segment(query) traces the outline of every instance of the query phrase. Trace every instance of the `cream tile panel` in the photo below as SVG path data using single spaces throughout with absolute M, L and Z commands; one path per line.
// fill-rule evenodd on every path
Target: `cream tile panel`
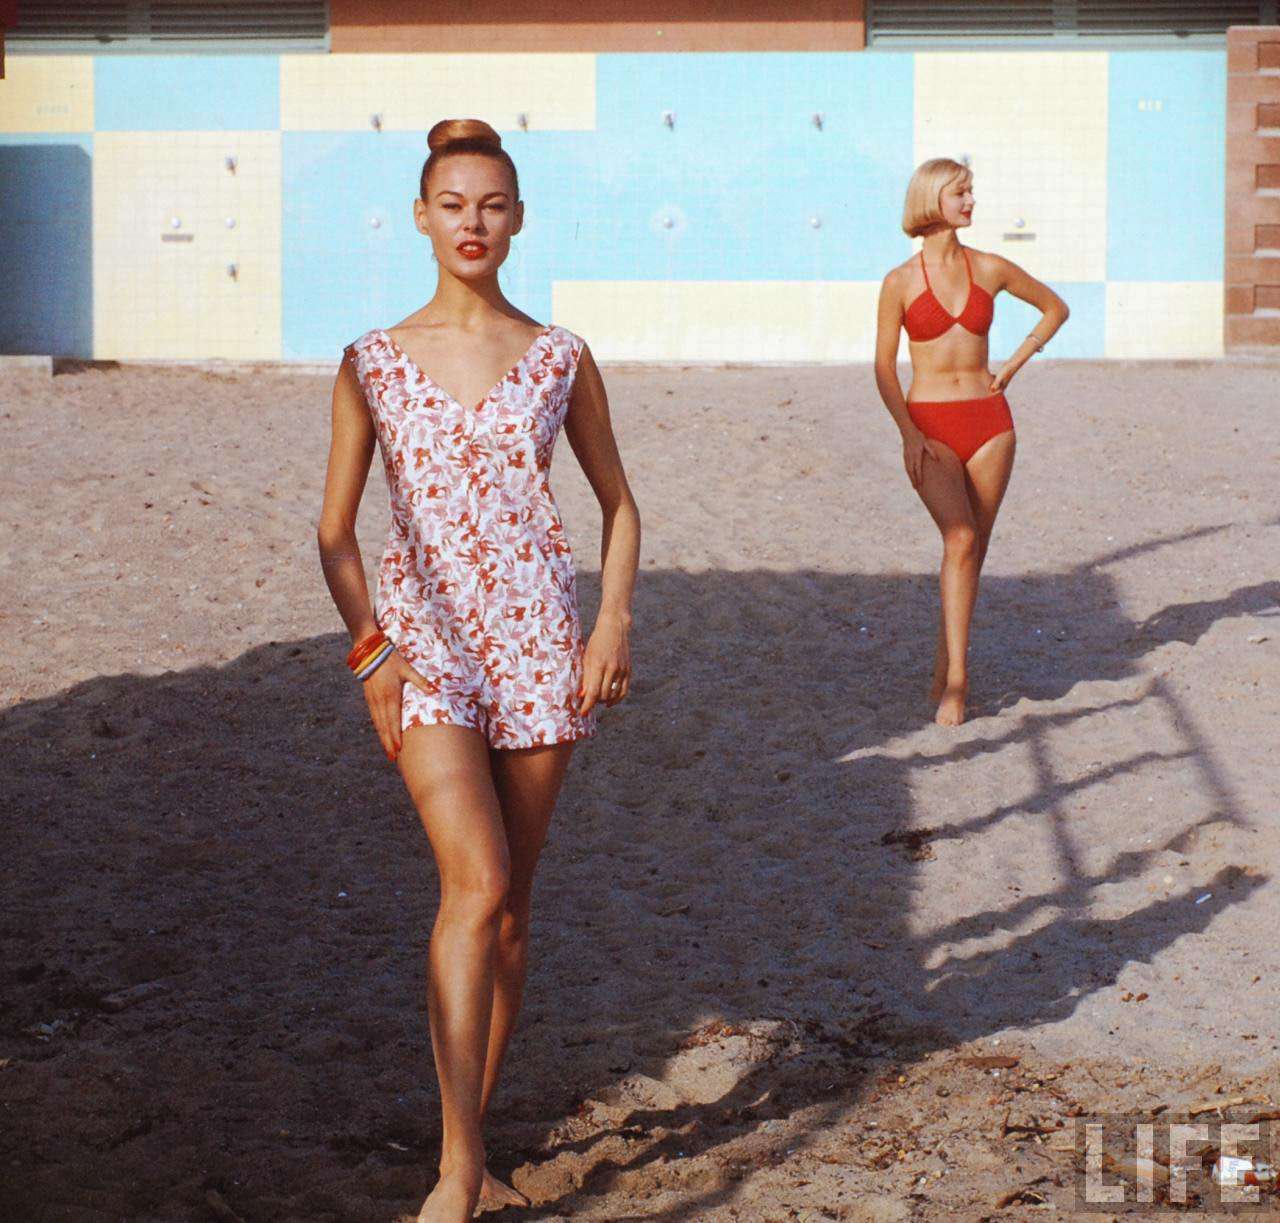
M 277 359 L 281 350 L 281 177 L 279 132 L 162 132 L 154 133 L 97 133 L 94 142 L 94 355 L 100 359 L 195 358 Z M 191 235 L 191 241 L 164 241 L 174 235 Z M 227 169 L 226 158 L 236 158 L 235 174 Z M 235 280 L 227 272 L 232 262 L 238 267 Z
M 93 87 L 93 58 L 89 56 L 35 56 L 8 54 L 5 58 L 5 78 L 0 81 L 0 132 L 90 132 L 94 126 Z
M 1222 282 L 1109 282 L 1106 287 L 1106 354 L 1107 358 L 1140 359 L 1204 357 L 1220 357 L 1223 353 L 1224 306 Z
M 438 120 L 449 117 L 481 117 L 499 130 L 518 129 L 517 115 L 525 113 L 530 130 L 594 130 L 596 122 L 596 60 L 593 54 L 375 54 L 287 55 L 281 57 L 281 126 L 286 130 L 371 130 L 371 116 L 378 113 L 384 130 L 428 130 Z
M 1105 280 L 1106 271 L 1108 56 L 1105 52 L 918 52 L 915 57 L 914 147 L 916 164 L 934 156 L 969 157 L 974 171 L 977 202 L 973 226 L 963 233 L 966 243 L 1007 256 L 1041 279 L 1072 281 Z M 1007 240 L 1004 234 L 1035 233 L 1035 240 Z
M 694 282 L 558 281 L 553 286 L 553 318 L 586 339 L 597 357 L 607 360 L 800 361 L 865 361 L 873 358 L 879 282 Z

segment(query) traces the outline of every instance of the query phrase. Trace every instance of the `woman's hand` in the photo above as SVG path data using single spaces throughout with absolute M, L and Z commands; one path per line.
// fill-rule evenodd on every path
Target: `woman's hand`
M 585 716 L 599 700 L 611 708 L 628 694 L 631 675 L 629 643 L 629 618 L 615 613 L 602 612 L 598 617 L 584 653 L 583 668 L 583 684 L 580 690 L 580 715 Z
M 394 764 L 401 749 L 402 733 L 401 723 L 402 689 L 408 682 L 427 692 L 426 680 L 394 650 L 391 654 L 363 684 L 364 693 L 376 731 L 389 760 Z
M 937 460 L 939 456 L 932 441 L 926 437 L 918 428 L 903 433 L 903 450 L 904 464 L 913 488 L 919 490 L 923 479 L 925 459 L 930 458 Z
M 997 373 L 993 375 L 989 388 L 989 393 L 994 395 L 1003 391 L 1017 371 L 1017 367 L 1009 363 L 1005 363 Z

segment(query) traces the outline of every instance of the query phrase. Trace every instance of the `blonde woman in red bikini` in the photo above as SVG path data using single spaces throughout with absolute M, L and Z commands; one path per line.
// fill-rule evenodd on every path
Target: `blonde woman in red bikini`
M 425 828 L 440 872 L 441 901 L 428 956 L 428 1010 L 443 1112 L 440 1178 L 418 1215 L 422 1223 L 464 1223 L 482 1200 L 487 1206 L 528 1205 L 527 1199 L 487 1171 L 481 1127 L 517 1017 L 525 981 L 534 872 L 574 743 L 594 733 L 595 706 L 614 706 L 628 693 L 630 607 L 639 549 L 639 517 L 617 452 L 603 382 L 586 343 L 563 327 L 539 324 L 505 300 L 497 274 L 524 219 L 515 167 L 493 128 L 478 120 L 452 120 L 433 127 L 412 215 L 436 258 L 438 281 L 432 300 L 391 329 L 372 328 L 347 347 L 333 390 L 333 432 L 318 540 L 328 585 L 354 644 L 347 662 L 362 684 L 374 726 L 389 760 L 396 762 Z M 553 448 L 562 427 L 602 508 L 601 607 L 585 647 L 579 622 L 573 561 L 549 480 Z M 392 522 L 379 573 L 375 616 L 353 527 L 374 451 L 380 449 L 390 494 Z
M 962 247 L 956 233 L 972 224 L 973 178 L 967 166 L 947 158 L 927 160 L 915 171 L 907 190 L 902 227 L 911 238 L 923 237 L 921 252 L 886 274 L 879 299 L 875 371 L 879 393 L 901 431 L 906 472 L 942 534 L 941 613 L 931 692 L 939 725 L 959 725 L 964 719 L 968 684 L 967 651 L 980 574 L 997 513 L 1011 474 L 1015 450 L 1014 426 L 1003 390 L 1021 367 L 1052 338 L 1068 317 L 1068 307 L 1057 294 L 1006 258 Z M 996 374 L 989 372 L 987 339 L 997 295 L 1002 289 L 1038 308 L 1043 317 Z M 913 376 L 905 397 L 896 371 L 900 328 L 907 332 Z

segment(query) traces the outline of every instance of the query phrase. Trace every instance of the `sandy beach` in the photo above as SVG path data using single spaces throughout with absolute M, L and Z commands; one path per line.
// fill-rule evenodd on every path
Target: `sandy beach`
M 903 472 L 898 441 L 867 367 L 607 367 L 615 424 L 646 529 L 635 611 L 633 695 L 576 755 L 539 875 L 530 988 L 489 1129 L 491 1161 L 535 1202 L 491 1219 L 783 1220 L 1026 1217 L 1045 1202 L 1069 1209 L 1076 1172 L 1060 1131 L 1082 1115 L 1213 1104 L 1265 1111 L 1280 1100 L 1277 1012 L 1280 822 L 1275 745 L 1280 666 L 1280 431 L 1275 364 L 1038 362 L 1011 383 L 1019 457 L 982 581 L 971 661 L 971 721 L 955 731 L 933 726 L 927 700 L 941 543 Z M 329 377 L 278 370 L 63 365 L 53 379 L 14 370 L 0 392 L 3 617 L 0 864 L 0 1220 L 85 1223 L 211 1220 L 407 1223 L 432 1180 L 439 1136 L 422 977 L 437 884 L 424 834 L 343 664 L 347 641 L 320 574 L 314 540 L 328 436 Z M 578 561 L 586 624 L 598 600 L 599 520 L 593 497 L 562 438 L 553 477 Z M 370 575 L 386 528 L 386 492 L 375 462 L 359 528 Z

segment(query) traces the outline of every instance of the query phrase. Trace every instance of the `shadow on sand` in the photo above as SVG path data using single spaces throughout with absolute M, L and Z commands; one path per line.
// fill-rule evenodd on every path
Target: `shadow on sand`
M 1219 600 L 1169 607 L 1139 624 L 1124 619 L 1104 562 L 1059 574 L 985 579 L 974 653 L 977 713 L 1003 716 L 952 735 L 927 726 L 921 644 L 932 641 L 932 579 L 810 573 L 645 573 L 636 609 L 638 685 L 628 710 L 577 756 L 539 882 L 532 984 L 491 1134 L 496 1165 L 548 1161 L 547 1133 L 591 1099 L 621 1102 L 613 1132 L 639 1125 L 660 1135 L 636 1158 L 619 1153 L 609 1127 L 587 1143 L 560 1143 L 533 1219 L 589 1205 L 642 1163 L 693 1155 L 759 1129 L 761 1121 L 819 1107 L 811 1135 L 857 1106 L 870 1060 L 911 1056 L 1006 1028 L 1063 1019 L 1125 968 L 1204 928 L 1266 879 L 1230 872 L 1194 883 L 1214 898 L 1196 906 L 1184 888 L 1106 921 L 1092 915 L 1099 890 L 1144 874 L 1155 855 L 1193 840 L 1200 825 L 1241 819 L 1226 771 L 1172 687 L 1137 662 L 1163 643 L 1195 640 L 1219 619 L 1275 608 L 1280 582 L 1247 587 Z M 435 891 L 426 845 L 397 775 L 383 763 L 340 661 L 344 643 L 331 636 L 255 647 L 224 667 L 105 677 L 8 709 L 0 720 L 5 802 L 0 1056 L 15 1059 L 0 1080 L 5 1116 L 0 1214 L 31 1219 L 206 1218 L 212 1188 L 246 1220 L 386 1218 L 425 1191 L 438 1137 L 420 980 Z M 1054 888 L 990 902 L 925 931 L 914 918 L 923 850 L 961 841 L 971 853 L 1011 817 L 1036 822 L 1057 868 Z M 1081 793 L 1170 760 L 1195 774 L 1195 812 L 1166 823 L 1158 843 L 1103 852 L 1083 845 L 1066 809 Z M 786 1056 L 750 1060 L 695 1101 L 643 1094 L 707 1034 L 786 1047 Z M 918 810 L 917 771 L 974 767 L 1014 753 L 1034 783 L 1011 793 L 970 794 L 951 810 Z M 1167 733 L 1137 750 L 1121 735 L 1087 771 L 1063 774 L 1055 761 L 1056 736 L 1154 709 Z M 752 1168 L 729 1166 L 719 1183 L 685 1186 L 680 1210 L 633 1217 L 696 1218 L 732 1200 Z M 901 607 L 894 625 L 866 623 L 858 607 Z M 729 671 L 716 637 L 742 644 Z M 1064 636 L 1088 649 L 1053 649 Z

